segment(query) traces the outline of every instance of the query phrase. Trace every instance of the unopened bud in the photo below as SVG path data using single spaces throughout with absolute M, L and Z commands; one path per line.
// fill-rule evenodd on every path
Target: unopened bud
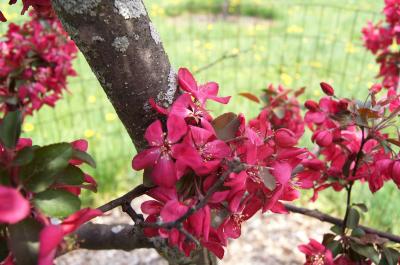
M 320 85 L 324 93 L 329 96 L 333 96 L 334 94 L 334 90 L 332 86 L 324 82 L 321 82 Z

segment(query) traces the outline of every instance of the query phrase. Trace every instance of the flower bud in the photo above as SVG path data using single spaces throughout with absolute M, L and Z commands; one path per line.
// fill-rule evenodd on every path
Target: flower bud
M 319 107 L 318 103 L 312 100 L 307 100 L 304 105 L 308 110 L 313 111 L 317 111 Z
M 296 137 L 294 133 L 290 130 L 285 128 L 280 128 L 282 129 L 278 129 L 275 133 L 275 141 L 278 146 L 283 147 L 291 147 L 297 144 L 298 139 Z
M 372 85 L 370 89 L 368 90 L 372 93 L 375 94 L 379 93 L 382 89 L 382 84 L 378 83 L 373 85 Z
M 340 110 L 346 110 L 348 109 L 348 105 L 349 105 L 348 101 L 344 99 L 342 99 L 338 102 L 338 106 Z
M 333 141 L 333 137 L 332 133 L 328 130 L 324 130 L 326 131 L 318 131 L 314 133 L 312 137 L 312 141 L 315 141 L 319 146 L 324 147 L 331 145 Z
M 334 94 L 334 90 L 332 86 L 324 82 L 321 82 L 320 85 L 322 89 L 322 90 L 325 94 L 329 96 L 333 96 Z

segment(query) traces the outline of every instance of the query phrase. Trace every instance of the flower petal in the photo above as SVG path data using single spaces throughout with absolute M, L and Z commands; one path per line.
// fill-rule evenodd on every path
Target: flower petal
M 186 134 L 187 130 L 187 125 L 184 119 L 176 115 L 171 114 L 168 118 L 167 123 L 168 134 L 167 138 L 170 143 L 175 143 L 177 142 Z
M 213 253 L 216 256 L 220 259 L 223 259 L 224 255 L 224 249 L 221 245 L 221 244 L 215 242 L 205 241 L 203 242 L 201 242 L 203 246 Z
M 104 213 L 99 210 L 95 209 L 86 208 L 81 210 L 80 210 L 75 213 L 71 215 L 62 222 L 61 227 L 65 235 L 73 232 L 83 224 L 89 221 L 94 218 L 102 215 Z
M 165 222 L 171 222 L 175 221 L 181 217 L 187 212 L 188 208 L 189 207 L 176 200 L 171 200 L 173 201 L 168 201 L 162 210 L 160 215 L 164 223 Z
M 157 147 L 153 148 L 151 148 L 143 151 L 136 155 L 132 161 L 132 168 L 136 170 L 141 170 L 154 165 L 159 158 L 160 156 L 160 149 Z
M 190 71 L 186 68 L 180 68 L 178 72 L 178 82 L 180 87 L 185 91 L 192 93 L 198 90 L 197 83 Z
M 164 155 L 164 154 L 160 156 L 155 165 L 152 172 L 152 179 L 155 184 L 162 187 L 170 188 L 174 186 L 177 180 L 177 177 L 175 164 L 172 159 L 169 155 Z
M 39 265 L 52 265 L 57 249 L 58 245 L 62 242 L 64 235 L 62 228 L 58 225 L 50 225 L 42 229 L 39 236 L 40 244 L 38 262 Z
M 141 204 L 141 209 L 142 213 L 150 215 L 155 215 L 160 213 L 163 206 L 160 202 L 153 200 L 148 200 L 150 201 L 146 201 Z
M 146 130 L 145 134 L 145 138 L 150 146 L 159 146 L 163 144 L 164 140 L 164 134 L 162 129 L 162 125 L 160 120 L 157 120 L 151 124 Z
M 28 201 L 15 189 L 7 187 L 0 186 L 0 223 L 7 223 L 12 224 L 16 223 L 20 221 L 29 215 L 30 211 L 30 205 Z

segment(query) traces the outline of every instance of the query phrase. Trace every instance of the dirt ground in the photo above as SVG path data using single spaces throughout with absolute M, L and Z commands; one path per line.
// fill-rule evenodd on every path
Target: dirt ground
M 267 215 L 257 215 L 243 226 L 242 231 L 242 236 L 238 239 L 233 241 L 229 244 L 224 259 L 219 263 L 223 265 L 259 265 L 263 264 L 272 265 L 286 265 L 303 264 L 304 260 L 304 256 L 297 250 L 297 246 L 303 243 L 307 243 L 309 237 L 321 240 L 323 234 L 329 230 L 329 225 L 307 217 L 298 214 L 280 215 Z M 61 265 L 163 265 L 168 264 L 153 250 L 147 249 L 142 249 L 129 252 L 119 251 L 98 251 L 78 250 L 67 254 L 57 259 L 56 264 Z M 102 223 L 123 222 L 129 222 L 129 219 L 116 209 L 111 215 L 99 218 L 95 222 Z

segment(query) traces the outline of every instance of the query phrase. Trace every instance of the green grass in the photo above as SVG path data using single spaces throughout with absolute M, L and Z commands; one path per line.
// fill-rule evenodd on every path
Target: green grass
M 217 11 L 209 8 L 217 6 L 222 1 L 196 0 L 148 0 L 146 3 L 150 14 L 160 33 L 166 50 L 174 67 L 186 66 L 194 71 L 226 54 L 238 54 L 197 75 L 199 81 L 213 80 L 220 83 L 222 95 L 234 95 L 232 101 L 226 108 L 212 103 L 209 107 L 216 115 L 224 111 L 242 112 L 251 117 L 257 114 L 260 107 L 236 95 L 246 90 L 256 94 L 269 83 L 280 83 L 293 88 L 306 86 L 307 90 L 302 99 L 319 97 L 321 93 L 318 85 L 320 81 L 327 81 L 333 84 L 339 95 L 351 98 L 363 98 L 367 94 L 367 89 L 377 72 L 377 67 L 372 56 L 361 47 L 360 29 L 369 20 L 378 21 L 382 2 L 377 0 L 338 0 L 328 4 L 323 0 L 298 1 L 294 0 L 276 0 L 272 1 L 256 0 L 233 0 L 236 10 L 240 10 L 245 17 L 233 16 L 224 20 L 214 15 Z M 87 138 L 90 143 L 90 153 L 96 158 L 98 165 L 97 170 L 88 170 L 98 181 L 100 185 L 99 193 L 94 196 L 85 196 L 87 203 L 98 204 L 124 192 L 141 180 L 141 174 L 133 172 L 130 167 L 131 159 L 135 153 L 134 147 L 123 127 L 117 119 L 113 109 L 81 54 L 75 64 L 79 77 L 70 79 L 70 94 L 65 94 L 65 100 L 61 101 L 54 110 L 50 109 L 43 110 L 34 117 L 27 120 L 27 129 L 34 129 L 24 133 L 33 138 L 36 143 L 43 144 L 59 141 L 70 141 L 80 138 Z M 358 185 L 354 191 L 354 202 L 367 202 L 371 210 L 363 223 L 400 234 L 396 205 L 400 200 L 400 194 L 394 185 L 389 185 L 372 197 L 366 185 Z M 343 214 L 344 193 L 326 191 L 321 193 L 321 199 L 314 206 L 338 215 Z M 243 13 L 247 7 L 271 14 L 267 16 L 250 13 Z M 179 7 L 179 13 L 172 15 L 170 10 Z M 18 12 L 17 8 L 7 9 L 7 13 Z M 191 15 L 185 7 L 196 8 Z M 11 21 L 19 16 L 10 14 Z
M 204 1 L 192 0 L 188 0 L 186 1 L 178 1 L 174 4 L 170 4 L 165 6 L 165 14 L 168 16 L 178 16 L 186 14 L 202 14 L 229 15 L 248 16 L 265 19 L 275 19 L 277 16 L 276 10 L 270 7 L 257 5 L 250 3 L 235 3 L 238 1 L 227 1 L 231 3 L 226 6 L 224 11 L 225 0 Z

